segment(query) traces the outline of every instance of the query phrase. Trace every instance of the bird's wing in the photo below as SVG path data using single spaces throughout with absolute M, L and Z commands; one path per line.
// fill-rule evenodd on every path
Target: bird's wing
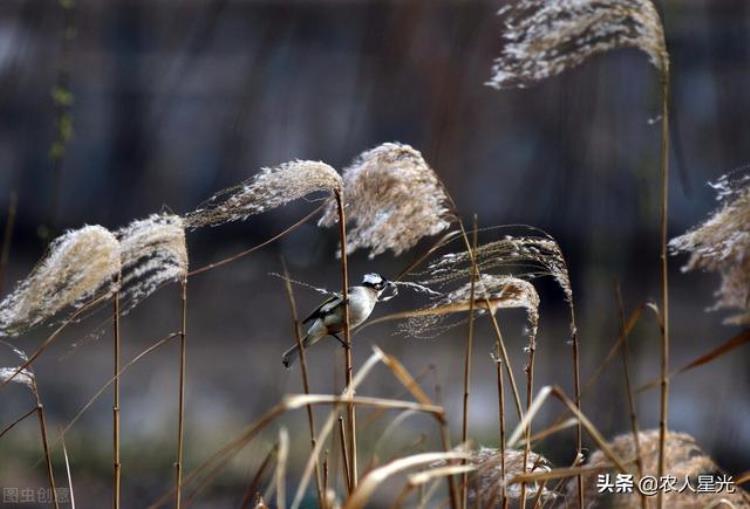
M 322 303 L 302 321 L 303 324 L 315 319 L 328 315 L 331 311 L 341 304 L 342 300 L 341 296 L 337 294 L 334 294 Z

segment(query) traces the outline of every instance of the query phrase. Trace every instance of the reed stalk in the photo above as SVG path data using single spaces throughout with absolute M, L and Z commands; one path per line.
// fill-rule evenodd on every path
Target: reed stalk
M 660 74 L 661 96 L 661 143 L 660 162 L 661 192 L 660 231 L 661 251 L 660 259 L 661 271 L 661 303 L 662 317 L 660 374 L 661 382 L 659 432 L 659 456 L 657 474 L 658 479 L 663 476 L 665 467 L 665 445 L 668 420 L 669 374 L 669 303 L 668 280 L 668 214 L 669 152 L 669 118 L 670 76 L 668 63 L 661 70 Z M 663 493 L 660 489 L 657 493 L 657 505 L 659 509 L 663 508 Z
M 309 380 L 305 349 L 302 343 L 302 339 L 296 302 L 287 267 L 282 257 L 282 265 L 285 278 L 285 288 L 293 323 L 293 332 L 298 349 L 300 360 L 303 388 L 305 394 L 310 394 Z M 320 470 L 318 463 L 316 461 L 315 468 L 315 472 L 316 488 L 319 506 L 324 509 L 326 508 L 325 499 L 325 493 L 322 486 Z M 315 429 L 314 416 L 312 407 L 308 406 L 306 409 L 312 449 L 315 450 Z
M 349 315 L 348 286 L 347 238 L 346 233 L 346 219 L 342 194 L 340 190 L 336 190 L 335 194 L 339 223 L 339 229 L 341 256 L 342 288 L 342 296 L 344 300 L 344 327 L 345 341 L 347 345 L 345 355 L 345 383 L 347 387 L 351 386 L 353 378 L 353 368 L 351 335 Z M 349 491 L 353 491 L 356 487 L 358 477 L 356 431 L 356 415 L 354 403 L 350 402 L 347 406 L 348 445 L 350 474 Z
M 121 340 L 120 329 L 120 296 L 121 272 L 116 277 L 116 287 L 113 299 L 113 339 L 114 343 L 113 348 L 114 359 L 113 368 L 114 385 L 113 408 L 113 509 L 120 509 L 121 477 L 120 446 L 120 383 L 119 375 L 120 367 Z
M 187 277 L 184 277 L 181 282 L 180 291 L 181 315 L 181 328 L 179 334 L 179 363 L 180 361 L 179 374 L 178 433 L 177 440 L 177 459 L 175 464 L 176 486 L 176 508 L 180 509 L 181 505 L 182 491 L 183 462 L 184 440 L 185 389 L 187 365 L 186 350 L 187 303 Z

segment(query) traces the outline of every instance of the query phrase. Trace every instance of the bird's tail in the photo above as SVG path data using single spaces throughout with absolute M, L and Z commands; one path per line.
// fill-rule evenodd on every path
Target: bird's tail
M 294 363 L 299 355 L 299 344 L 295 344 L 283 354 L 282 358 L 282 362 L 285 368 L 289 369 Z M 307 346 L 309 342 L 309 335 L 302 340 L 302 343 Z

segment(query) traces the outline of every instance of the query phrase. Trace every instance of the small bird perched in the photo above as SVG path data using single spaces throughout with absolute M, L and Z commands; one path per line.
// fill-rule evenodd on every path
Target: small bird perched
M 302 323 L 313 321 L 301 343 L 306 349 L 328 335 L 335 337 L 344 347 L 349 346 L 338 335 L 344 328 L 344 317 L 345 309 L 343 297 L 339 294 L 335 294 L 313 311 Z M 348 298 L 349 304 L 349 322 L 351 329 L 361 324 L 369 317 L 380 297 L 387 287 L 395 287 L 394 283 L 388 281 L 377 273 L 370 273 L 365 275 L 361 285 L 349 288 Z M 297 343 L 283 354 L 282 361 L 287 369 L 291 366 L 299 353 Z

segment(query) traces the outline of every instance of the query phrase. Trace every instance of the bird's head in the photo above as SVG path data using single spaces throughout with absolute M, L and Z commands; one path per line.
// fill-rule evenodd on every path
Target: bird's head
M 362 286 L 372 289 L 376 292 L 378 297 L 384 292 L 386 288 L 394 284 L 384 278 L 380 275 L 376 273 L 368 273 L 363 277 Z

